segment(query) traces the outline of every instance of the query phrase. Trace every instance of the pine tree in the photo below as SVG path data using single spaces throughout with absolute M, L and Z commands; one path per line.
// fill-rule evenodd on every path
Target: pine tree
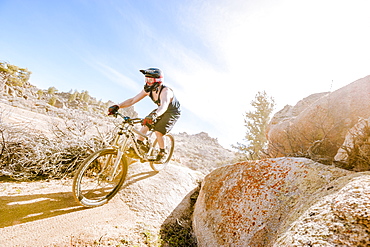
M 90 96 L 88 91 L 86 90 L 87 91 L 82 91 L 82 101 L 87 102 L 85 103 L 89 103 L 90 99 Z
M 38 96 L 38 99 L 41 99 L 44 93 L 43 90 L 40 89 L 36 92 Z
M 48 104 L 52 105 L 50 106 L 55 106 L 57 99 L 57 98 L 58 97 L 54 96 L 50 98 Z
M 47 91 L 48 94 L 54 95 L 58 90 L 54 87 L 49 87 Z
M 0 73 L 1 77 L 5 79 L 7 83 L 13 86 L 24 86 L 28 81 L 32 72 L 28 71 L 28 69 L 19 67 L 8 63 L 6 62 L 0 61 Z
M 245 113 L 245 117 L 244 121 L 247 131 L 244 140 L 246 144 L 241 143 L 237 143 L 237 145 L 232 145 L 232 147 L 236 149 L 240 152 L 246 155 L 248 159 L 254 160 L 260 158 L 263 153 L 263 151 L 266 147 L 267 141 L 265 134 L 265 130 L 268 123 L 269 123 L 270 117 L 275 105 L 274 99 L 268 96 L 265 91 L 256 93 L 255 99 L 250 103 L 254 108 L 254 110 Z
M 76 100 L 78 95 L 78 93 L 76 90 L 75 92 L 70 94 L 69 97 L 68 102 L 70 103 Z

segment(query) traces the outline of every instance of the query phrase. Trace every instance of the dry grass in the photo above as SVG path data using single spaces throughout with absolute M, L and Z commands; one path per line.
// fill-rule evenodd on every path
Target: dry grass
M 81 161 L 91 153 L 109 142 L 109 131 L 102 132 L 96 127 L 95 134 L 87 135 L 86 130 L 92 126 L 87 126 L 88 121 L 82 116 L 72 115 L 62 124 L 49 123 L 53 134 L 52 136 L 48 136 L 40 132 L 30 131 L 27 126 L 21 127 L 5 123 L 0 119 L 0 175 L 17 180 L 27 180 L 35 178 L 62 178 L 70 175 Z

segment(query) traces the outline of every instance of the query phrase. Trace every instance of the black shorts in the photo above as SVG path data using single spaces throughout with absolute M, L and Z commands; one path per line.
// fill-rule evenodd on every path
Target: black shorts
M 180 116 L 180 112 L 165 112 L 164 114 L 157 119 L 157 121 L 154 126 L 154 130 L 159 132 L 163 134 L 164 135 L 170 131 L 173 127 L 175 123 L 176 123 Z

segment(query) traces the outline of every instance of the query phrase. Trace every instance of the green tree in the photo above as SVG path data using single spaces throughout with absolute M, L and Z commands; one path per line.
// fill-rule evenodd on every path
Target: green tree
M 270 117 L 275 105 L 274 99 L 268 96 L 265 91 L 256 93 L 255 100 L 251 101 L 251 105 L 254 109 L 253 111 L 249 111 L 245 113 L 244 125 L 247 129 L 247 131 L 244 139 L 245 143 L 238 143 L 235 145 L 231 146 L 236 149 L 241 153 L 246 154 L 247 158 L 253 160 L 261 158 L 262 153 L 266 147 L 267 143 L 265 132 L 267 124 L 269 123 Z
M 68 101 L 70 103 L 76 100 L 78 95 L 78 93 L 76 90 L 75 92 L 70 94 Z
M 58 97 L 54 96 L 50 98 L 48 103 L 52 106 L 55 106 L 57 99 L 57 98 Z
M 36 92 L 38 96 L 38 99 L 41 99 L 44 93 L 43 90 L 40 89 Z
M 17 66 L 9 64 L 10 63 L 0 61 L 0 73 L 1 77 L 5 79 L 8 84 L 15 86 L 22 86 L 26 83 L 27 83 L 30 77 L 31 73 L 28 69 L 24 68 L 21 68 Z
M 52 95 L 56 93 L 55 92 L 59 91 L 54 87 L 49 87 L 47 93 Z
M 85 103 L 89 103 L 90 99 L 90 96 L 88 91 L 82 91 L 81 95 L 82 101 L 87 102 Z

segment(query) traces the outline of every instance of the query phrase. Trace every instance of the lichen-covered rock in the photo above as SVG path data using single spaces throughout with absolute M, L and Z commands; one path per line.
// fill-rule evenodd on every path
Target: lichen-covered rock
M 286 156 L 302 156 L 309 157 L 330 163 L 333 159 L 344 140 L 348 130 L 357 123 L 359 118 L 370 118 L 370 75 L 354 82 L 331 93 L 320 95 L 322 97 L 315 97 L 306 104 L 299 103 L 299 107 L 294 107 L 297 111 L 292 114 L 287 114 L 287 107 L 284 111 L 284 117 L 279 116 L 283 113 L 279 113 L 273 119 L 267 128 L 267 137 L 269 141 L 269 153 L 275 157 Z
M 326 196 L 305 211 L 299 219 L 292 224 L 288 231 L 282 234 L 274 244 L 274 247 L 290 246 L 288 247 L 297 246 L 370 246 L 370 173 L 365 173 L 361 176 L 353 178 L 350 182 L 337 192 Z
M 316 199 L 338 189 L 340 183 L 332 183 L 339 178 L 353 173 L 351 172 L 331 166 L 327 166 L 302 158 L 279 158 L 233 164 L 217 169 L 205 177 L 195 207 L 193 217 L 193 226 L 194 232 L 197 237 L 199 246 L 271 246 L 278 235 L 286 230 L 291 222 L 295 221 Z

